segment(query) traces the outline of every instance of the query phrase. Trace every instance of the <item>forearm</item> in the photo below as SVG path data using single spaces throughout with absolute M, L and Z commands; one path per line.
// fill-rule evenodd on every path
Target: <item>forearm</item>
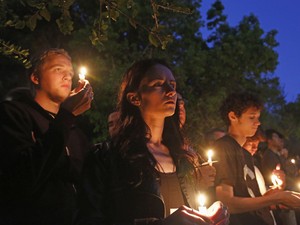
M 260 196 L 262 197 L 257 197 L 253 198 L 249 197 L 246 198 L 242 197 L 220 198 L 220 199 L 224 204 L 228 206 L 229 212 L 233 214 L 237 213 L 241 213 L 251 211 L 257 210 L 265 207 L 269 207 L 271 205 L 276 204 L 276 202 L 278 202 L 273 199 L 266 196 Z
M 221 189 L 223 188 L 222 186 L 218 186 L 216 189 L 216 195 L 217 199 L 221 201 L 226 205 L 228 206 L 229 212 L 233 214 L 237 213 L 241 213 L 251 211 L 257 210 L 265 207 L 269 207 L 270 205 L 277 204 L 279 203 L 279 199 L 276 199 L 275 195 L 271 196 L 267 195 L 253 198 L 249 197 L 240 197 L 234 196 L 234 194 L 230 191 L 226 190 L 227 187 L 225 185 L 225 189 Z

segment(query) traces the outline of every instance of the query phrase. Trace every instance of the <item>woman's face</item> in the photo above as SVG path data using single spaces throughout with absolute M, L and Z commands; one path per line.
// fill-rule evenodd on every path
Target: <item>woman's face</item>
M 145 77 L 142 80 L 139 87 L 140 108 L 142 115 L 146 116 L 165 117 L 172 116 L 175 112 L 177 96 L 176 91 L 176 82 L 174 77 L 171 71 L 165 65 L 157 64 L 149 69 L 146 73 Z

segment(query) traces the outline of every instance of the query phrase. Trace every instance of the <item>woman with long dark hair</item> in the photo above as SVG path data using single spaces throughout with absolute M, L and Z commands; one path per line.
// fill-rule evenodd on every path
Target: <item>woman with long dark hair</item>
M 135 63 L 126 73 L 123 79 L 119 95 L 118 110 L 120 114 L 116 133 L 109 149 L 96 148 L 88 158 L 84 169 L 82 190 L 80 194 L 79 204 L 80 209 L 76 220 L 77 224 L 148 224 L 187 225 L 226 224 L 228 220 L 227 210 L 222 204 L 218 203 L 218 213 L 213 217 L 204 216 L 194 209 L 198 209 L 197 195 L 201 189 L 207 188 L 202 182 L 202 176 L 198 168 L 200 164 L 197 155 L 193 152 L 183 149 L 184 139 L 180 131 L 178 111 L 177 107 L 176 81 L 170 68 L 164 61 L 156 59 L 146 59 Z

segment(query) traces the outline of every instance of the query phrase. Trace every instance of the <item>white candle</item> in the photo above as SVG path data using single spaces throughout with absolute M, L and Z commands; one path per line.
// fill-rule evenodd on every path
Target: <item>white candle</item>
M 272 173 L 271 178 L 273 184 L 273 188 L 280 188 L 280 187 L 283 183 L 281 179 L 277 178 L 279 177 L 277 176 L 273 174 Z
M 296 163 L 295 159 L 291 159 L 291 163 L 295 164 Z
M 206 198 L 205 195 L 201 194 L 199 194 L 198 199 L 199 204 L 199 208 L 198 209 L 200 214 L 205 215 L 207 214 L 207 209 L 205 205 Z
M 212 166 L 212 158 L 213 152 L 210 148 L 207 153 L 208 161 L 207 161 L 210 166 Z
M 87 72 L 87 69 L 85 67 L 81 67 L 80 69 L 79 78 L 80 80 L 84 80 Z

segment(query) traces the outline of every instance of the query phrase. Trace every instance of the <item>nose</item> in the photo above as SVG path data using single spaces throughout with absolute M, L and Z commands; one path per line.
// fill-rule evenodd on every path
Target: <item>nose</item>
M 165 88 L 166 92 L 168 96 L 173 97 L 175 94 L 176 96 L 176 91 L 174 86 L 171 84 L 167 82 L 166 81 Z
M 71 73 L 70 73 L 66 71 L 65 73 L 64 71 L 63 80 L 68 80 L 68 81 L 72 80 L 72 76 Z
M 261 123 L 259 119 L 258 118 L 256 122 L 258 126 L 262 124 Z

